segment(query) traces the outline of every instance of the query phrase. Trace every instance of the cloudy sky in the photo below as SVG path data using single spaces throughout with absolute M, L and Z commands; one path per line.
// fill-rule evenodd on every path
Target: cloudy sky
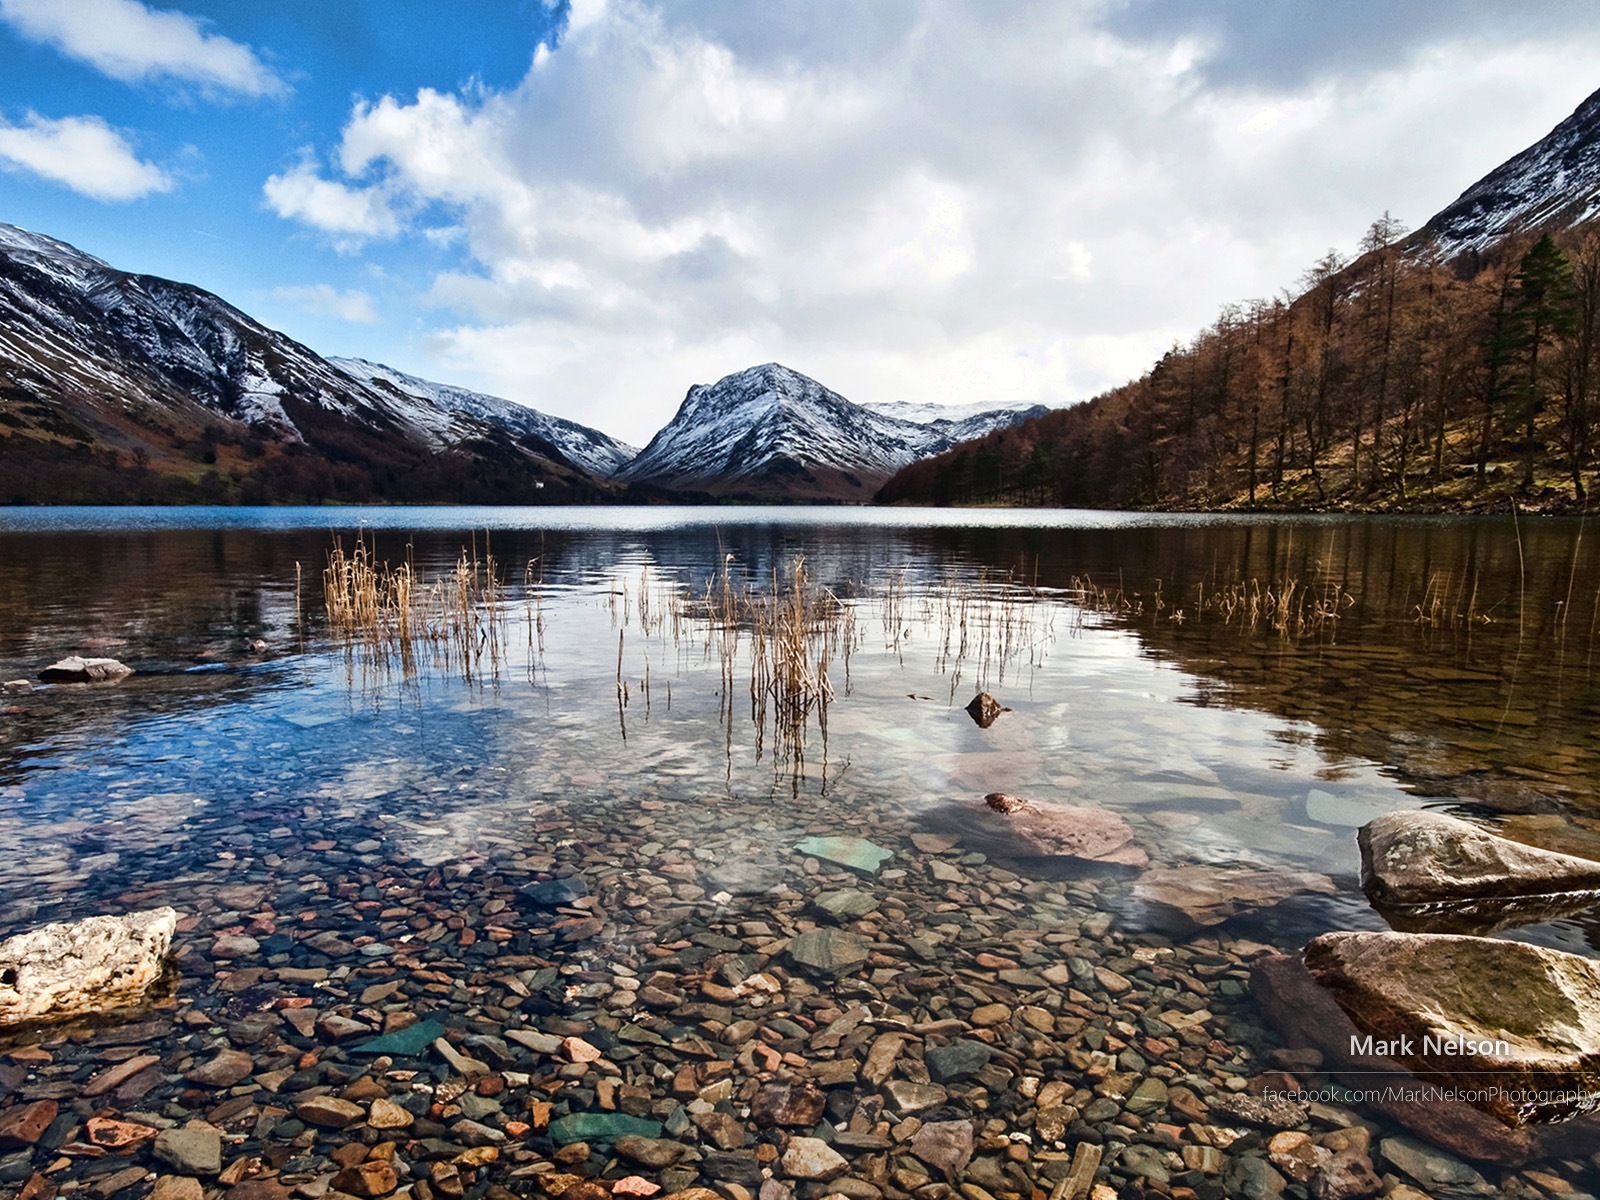
M 65 239 L 119 266 L 198 283 L 324 353 L 356 355 L 532 404 L 641 444 L 673 414 L 686 388 L 763 361 L 781 360 L 855 399 L 1068 404 L 1141 373 L 1165 347 L 1209 323 L 1225 302 L 1275 294 L 1332 246 L 1347 250 L 1385 209 L 1416 226 L 1490 168 L 1545 133 L 1600 84 L 1600 29 L 1588 0 L 1050 0 L 454 0 L 287 0 L 245 5 L 222 0 L 0 0 L 0 219 Z

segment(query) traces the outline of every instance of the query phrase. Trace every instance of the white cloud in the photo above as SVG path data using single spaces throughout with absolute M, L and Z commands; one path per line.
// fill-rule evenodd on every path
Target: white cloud
M 257 97 L 282 95 L 289 90 L 283 80 L 259 59 L 253 49 L 220 35 L 206 32 L 199 20 L 181 12 L 151 9 L 135 0 L 0 0 L 0 17 L 26 38 L 49 45 L 114 79 L 131 83 L 163 78 L 193 83 L 212 93 Z
M 281 217 L 300 221 L 320 231 L 357 243 L 365 239 L 391 237 L 401 230 L 401 221 L 383 191 L 376 187 L 352 187 L 341 182 L 322 178 L 312 163 L 304 162 L 286 172 L 268 177 L 264 185 L 264 193 L 271 208 Z
M 1498 161 L 1538 137 L 1577 102 L 1600 36 L 1577 19 L 1562 38 L 1452 41 L 1447 21 L 1369 69 L 1219 85 L 1204 70 L 1219 44 L 1190 34 L 1140 40 L 1109 28 L 1103 1 L 1008 6 L 1003 20 L 985 0 L 931 0 L 915 6 L 862 6 L 849 0 L 816 0 L 803 10 L 731 0 L 599 0 L 575 6 L 559 48 L 540 53 L 517 87 L 381 98 L 353 109 L 325 177 L 305 165 L 267 182 L 277 212 L 346 238 L 419 231 L 455 261 L 436 276 L 428 298 L 448 312 L 427 345 L 477 385 L 642 441 L 670 415 L 686 387 L 770 358 L 784 361 L 858 400 L 1073 402 L 1141 372 L 1174 340 L 1209 324 L 1220 305 L 1287 286 L 1331 244 L 1353 247 L 1366 224 L 1387 208 L 1417 224 Z
M 0 119 L 0 165 L 25 171 L 63 185 L 83 195 L 102 201 L 128 201 L 175 188 L 174 178 L 156 166 L 139 158 L 126 138 L 96 115 L 49 119 L 30 113 L 20 126 Z
M 357 289 L 339 290 L 328 284 L 320 284 L 275 288 L 273 294 L 275 298 L 294 305 L 313 315 L 333 317 L 346 322 L 362 324 L 376 324 L 380 320 L 370 293 Z

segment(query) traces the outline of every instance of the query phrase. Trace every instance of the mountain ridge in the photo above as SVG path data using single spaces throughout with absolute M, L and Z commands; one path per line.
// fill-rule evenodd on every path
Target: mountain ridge
M 712 384 L 691 386 L 675 415 L 617 476 L 622 481 L 645 482 L 670 488 L 691 487 L 717 496 L 762 499 L 805 497 L 822 500 L 867 500 L 897 468 L 1045 409 L 1038 405 L 1023 409 L 994 408 L 953 420 L 912 421 L 852 402 L 813 379 L 774 361 L 730 374 Z

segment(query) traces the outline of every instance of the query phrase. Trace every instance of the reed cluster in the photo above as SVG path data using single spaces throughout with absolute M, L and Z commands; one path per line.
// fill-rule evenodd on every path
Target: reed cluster
M 470 679 L 499 674 L 505 654 L 507 611 L 499 564 L 487 549 L 480 560 L 476 544 L 463 549 L 452 571 L 430 580 L 420 578 L 408 547 L 406 559 L 396 567 L 377 559 L 374 548 L 358 536 L 350 553 L 337 538 L 323 573 L 323 595 L 330 633 L 353 655 L 359 651 L 364 667 L 387 668 L 397 661 L 406 677 L 416 673 L 419 651 L 426 650 L 442 665 Z M 542 614 L 539 627 L 542 645 Z

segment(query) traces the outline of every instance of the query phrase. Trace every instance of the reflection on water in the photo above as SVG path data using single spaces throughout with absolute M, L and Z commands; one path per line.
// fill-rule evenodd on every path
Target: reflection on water
M 118 687 L 53 687 L 7 696 L 0 731 L 0 931 L 125 906 L 129 897 L 175 897 L 241 875 L 303 898 L 308 881 L 357 871 L 500 872 L 556 831 L 599 856 L 635 837 L 652 863 L 679 838 L 747 871 L 785 872 L 797 839 L 830 823 L 875 839 L 963 836 L 965 808 L 992 791 L 1119 813 L 1156 866 L 1315 873 L 1333 880 L 1333 895 L 1305 893 L 1228 923 L 1234 936 L 1292 948 L 1322 930 L 1386 927 L 1359 894 L 1354 830 L 1377 814 L 1426 802 L 1499 815 L 1510 836 L 1600 858 L 1594 744 L 1600 563 L 1578 523 L 1402 520 L 1226 521 L 1055 514 L 956 519 L 947 514 L 723 510 L 571 513 L 446 510 L 6 513 L 0 535 L 0 678 L 31 678 L 49 660 L 75 650 L 116 655 L 139 671 Z M 452 576 L 464 547 L 499 564 L 493 616 L 468 635 L 407 634 L 405 655 L 330 625 L 323 578 L 335 529 L 361 533 L 375 563 L 412 564 L 418 584 Z M 1144 920 L 1122 869 L 1005 857 L 1004 846 L 975 846 L 938 876 L 959 896 L 986 896 L 975 870 L 1111 915 L 1133 937 Z M 1571 949 L 1600 946 L 1600 921 L 1580 911 L 1516 934 Z M 653 898 L 627 910 L 639 944 L 672 940 Z M 980 688 L 1010 709 L 985 729 L 962 710 Z

